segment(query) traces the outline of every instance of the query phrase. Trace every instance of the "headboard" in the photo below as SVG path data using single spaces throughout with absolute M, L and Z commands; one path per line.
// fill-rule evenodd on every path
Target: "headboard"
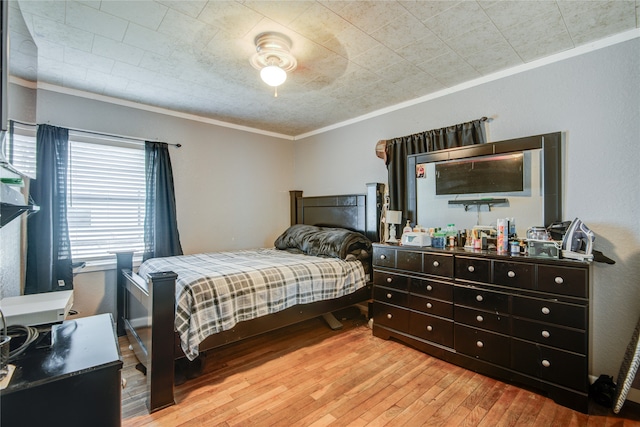
M 291 203 L 291 224 L 303 224 L 345 228 L 360 232 L 373 242 L 379 242 L 379 227 L 383 196 L 384 185 L 380 183 L 367 183 L 367 194 L 357 194 L 330 196 L 322 196 L 302 197 L 302 191 L 290 191 Z

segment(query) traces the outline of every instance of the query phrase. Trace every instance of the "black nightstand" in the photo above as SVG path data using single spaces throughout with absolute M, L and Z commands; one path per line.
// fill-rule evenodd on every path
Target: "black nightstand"
M 121 425 L 121 374 L 122 362 L 111 314 L 103 314 L 66 321 L 52 326 L 51 347 L 30 349 L 12 363 L 16 368 L 8 387 L 0 392 L 0 423 L 1 427 L 24 426 L 102 426 L 109 427 Z

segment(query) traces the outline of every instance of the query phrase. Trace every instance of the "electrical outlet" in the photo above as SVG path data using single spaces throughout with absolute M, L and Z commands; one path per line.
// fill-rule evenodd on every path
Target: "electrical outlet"
M 61 279 L 59 280 L 58 281 L 58 286 L 60 287 L 64 287 L 65 285 L 65 281 Z

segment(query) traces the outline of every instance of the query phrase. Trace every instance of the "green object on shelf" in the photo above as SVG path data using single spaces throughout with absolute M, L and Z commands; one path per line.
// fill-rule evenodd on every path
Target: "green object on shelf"
M 10 185 L 17 185 L 21 186 L 25 183 L 21 177 L 2 177 L 0 180 L 2 183 Z

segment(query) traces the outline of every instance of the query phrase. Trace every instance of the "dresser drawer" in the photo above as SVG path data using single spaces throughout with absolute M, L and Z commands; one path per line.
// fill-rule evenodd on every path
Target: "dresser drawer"
M 418 294 L 447 301 L 453 301 L 453 285 L 448 282 L 441 282 L 441 281 L 412 278 L 410 281 L 410 292 L 414 294 Z
M 508 295 L 502 293 L 496 292 L 473 286 L 454 286 L 454 301 L 456 305 L 462 305 L 488 311 L 504 314 L 509 313 L 509 299 Z
M 414 336 L 452 348 L 453 346 L 453 321 L 418 313 L 413 312 L 410 314 L 409 327 L 409 333 Z
M 454 268 L 454 260 L 453 256 L 433 253 L 423 253 L 423 273 L 448 278 L 453 278 Z
M 493 279 L 493 283 L 504 286 L 507 286 L 515 288 L 534 289 L 535 265 L 524 263 L 498 261 L 494 261 Z
M 407 250 L 397 250 L 396 253 L 396 268 L 398 269 L 410 271 L 414 272 L 418 272 L 422 271 L 422 252 L 411 251 Z
M 512 368 L 517 371 L 534 376 L 543 380 L 568 387 L 576 390 L 587 391 L 588 387 L 587 364 L 587 360 L 585 356 L 556 349 L 519 340 L 514 338 L 512 341 Z
M 409 319 L 409 311 L 405 309 L 374 301 L 374 314 L 373 318 L 376 325 L 384 326 L 401 331 L 407 331 Z
M 449 318 L 453 318 L 453 304 L 451 303 L 433 299 L 417 295 L 409 295 L 408 304 L 409 308 L 433 315 Z
M 478 329 L 465 326 L 456 323 L 454 329 L 455 339 L 455 350 L 460 353 L 482 360 L 503 366 L 508 367 L 510 363 L 510 338 L 507 336 L 485 331 Z
M 390 288 L 381 287 L 377 285 L 374 288 L 373 297 L 375 301 L 383 302 L 386 303 L 405 307 L 407 304 L 408 294 L 402 291 Z
M 456 323 L 462 323 L 474 327 L 488 330 L 505 334 L 510 333 L 510 326 L 509 322 L 510 318 L 508 315 L 477 310 L 456 305 L 454 308 L 454 318 Z
M 538 268 L 538 290 L 546 292 L 586 298 L 588 295 L 588 286 L 587 273 L 586 269 L 567 267 L 559 267 L 540 265 Z
M 542 322 L 560 325 L 574 328 L 582 330 L 586 330 L 588 311 L 586 306 L 559 302 L 554 300 L 549 300 L 520 296 L 513 296 L 513 304 L 512 315 L 516 317 L 522 317 Z
M 464 257 L 456 257 L 454 269 L 455 278 L 459 279 L 486 283 L 490 283 L 491 261 L 487 259 L 472 258 Z
M 406 276 L 390 273 L 383 271 L 374 271 L 374 284 L 390 288 L 407 291 L 409 282 L 410 279 Z
M 587 337 L 585 332 L 580 330 L 565 328 L 556 325 L 540 323 L 518 318 L 513 318 L 512 323 L 513 336 L 549 346 L 571 351 L 577 353 L 586 355 L 588 350 L 587 347 Z
M 395 267 L 396 253 L 396 249 L 391 247 L 374 246 L 373 249 L 372 265 L 375 266 L 393 268 Z

